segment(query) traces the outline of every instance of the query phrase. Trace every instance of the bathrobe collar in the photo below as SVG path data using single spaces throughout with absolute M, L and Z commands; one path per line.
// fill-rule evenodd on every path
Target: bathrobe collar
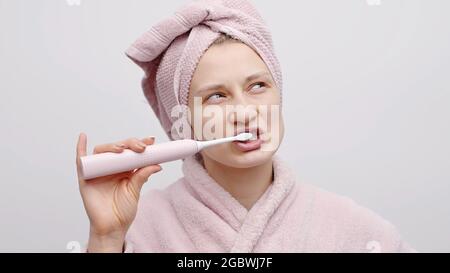
M 198 200 L 215 213 L 225 222 L 233 228 L 237 233 L 235 240 L 230 252 L 251 252 L 253 248 L 262 234 L 268 222 L 276 210 L 293 188 L 296 182 L 295 175 L 283 160 L 277 155 L 273 155 L 274 181 L 249 211 L 242 205 L 228 192 L 211 177 L 201 163 L 194 156 L 184 159 L 182 168 L 184 175 L 184 179 L 186 186 Z

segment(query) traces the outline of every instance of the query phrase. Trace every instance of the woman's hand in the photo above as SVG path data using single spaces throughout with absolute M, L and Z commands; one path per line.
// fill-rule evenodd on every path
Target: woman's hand
M 85 134 L 81 133 L 78 140 L 76 162 L 78 175 L 79 187 L 85 209 L 90 221 L 90 231 L 88 247 L 88 252 L 122 252 L 125 236 L 136 215 L 141 188 L 151 175 L 161 170 L 161 165 L 152 165 L 135 170 L 87 180 L 82 179 L 80 157 L 86 155 L 87 138 Z M 125 149 L 130 149 L 136 152 L 143 152 L 146 146 L 154 144 L 154 137 L 140 139 L 132 138 L 114 143 L 98 145 L 94 149 L 93 154 L 108 152 L 120 153 Z

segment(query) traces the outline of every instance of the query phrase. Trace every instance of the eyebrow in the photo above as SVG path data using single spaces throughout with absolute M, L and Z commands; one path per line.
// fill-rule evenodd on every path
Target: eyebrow
M 196 94 L 200 94 L 204 92 L 213 89 L 217 89 L 222 88 L 225 86 L 222 84 L 211 84 L 198 89 L 197 88 Z M 256 73 L 255 73 L 246 77 L 245 81 L 248 82 L 263 76 L 267 76 L 270 74 L 266 71 L 261 71 Z

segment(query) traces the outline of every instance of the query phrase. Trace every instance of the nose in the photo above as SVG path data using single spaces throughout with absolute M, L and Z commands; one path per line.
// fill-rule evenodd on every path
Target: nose
M 234 128 L 247 128 L 252 126 L 256 126 L 258 115 L 258 107 L 252 104 L 248 104 L 244 99 L 238 98 L 240 99 L 236 99 L 236 104 L 230 105 L 231 109 L 229 112 L 227 120 L 232 123 Z

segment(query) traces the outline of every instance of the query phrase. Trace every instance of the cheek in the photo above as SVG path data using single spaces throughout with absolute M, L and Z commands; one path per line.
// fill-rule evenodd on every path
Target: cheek
M 280 105 L 275 103 L 276 104 L 268 105 L 260 111 L 259 123 L 259 127 L 266 133 L 261 138 L 271 142 L 271 145 L 276 145 L 281 142 L 284 135 L 284 122 L 282 114 Z
M 280 93 L 278 89 L 274 89 L 269 92 L 268 100 L 271 102 L 267 104 L 276 105 L 280 105 L 281 99 Z
M 220 144 L 222 145 L 213 146 L 201 151 L 202 156 L 205 158 L 205 157 L 215 160 L 213 161 L 221 162 L 228 165 L 230 163 L 229 160 L 233 158 L 234 154 L 233 150 L 232 149 L 231 144 Z
M 280 93 L 279 93 L 277 89 L 268 89 L 263 93 L 259 94 L 255 97 L 254 98 L 253 103 L 259 105 L 279 105 L 281 101 Z
M 227 132 L 226 123 L 226 113 L 224 108 L 219 106 L 213 107 L 204 106 L 193 112 L 191 110 L 191 127 L 193 128 L 194 134 L 198 140 L 208 140 L 225 137 Z

